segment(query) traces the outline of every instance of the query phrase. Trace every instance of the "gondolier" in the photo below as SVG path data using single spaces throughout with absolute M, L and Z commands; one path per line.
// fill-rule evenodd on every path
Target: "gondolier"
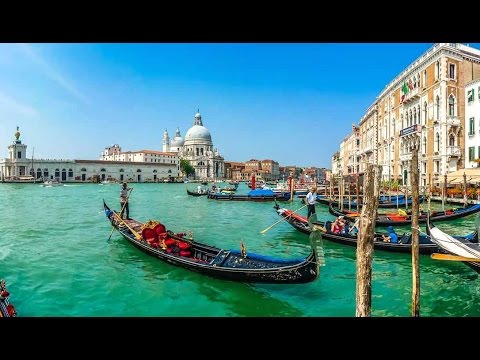
M 130 219 L 129 214 L 128 192 L 133 189 L 128 187 L 127 188 L 127 183 L 123 181 L 122 186 L 122 187 L 120 191 L 120 203 L 122 211 L 121 210 L 120 216 L 125 219 L 129 219 Z M 126 214 L 125 218 L 123 216 L 124 212 Z
M 316 193 L 316 189 L 315 187 L 311 187 L 310 192 L 306 195 L 306 199 L 308 206 L 307 220 L 310 216 L 310 215 L 315 214 L 315 204 L 317 195 Z

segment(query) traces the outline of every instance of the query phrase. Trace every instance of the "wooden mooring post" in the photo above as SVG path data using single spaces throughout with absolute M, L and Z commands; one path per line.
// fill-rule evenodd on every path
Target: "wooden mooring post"
M 411 175 L 412 197 L 412 310 L 412 317 L 420 317 L 420 283 L 419 260 L 419 203 L 418 162 L 418 148 L 415 146 L 412 150 Z
M 363 205 L 360 217 L 356 256 L 356 317 L 369 317 L 371 314 L 371 290 L 372 268 L 372 261 L 374 234 L 379 198 L 382 167 L 377 165 L 369 164 L 368 163 L 364 180 Z

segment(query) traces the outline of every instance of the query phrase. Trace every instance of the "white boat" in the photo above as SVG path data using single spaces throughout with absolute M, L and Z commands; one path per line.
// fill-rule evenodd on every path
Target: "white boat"
M 43 183 L 42 186 L 46 187 L 63 186 L 65 185 L 62 183 L 57 179 L 52 179 L 54 180 L 48 180 Z
M 431 241 L 436 244 L 448 253 L 465 259 L 478 259 L 479 261 L 463 261 L 480 274 L 480 244 L 478 242 L 478 233 L 474 232 L 471 239 L 455 237 L 445 233 L 427 220 L 427 230 L 429 233 Z
M 114 180 L 103 180 L 105 181 L 101 181 L 100 184 L 103 185 L 107 185 L 118 184 L 118 182 Z

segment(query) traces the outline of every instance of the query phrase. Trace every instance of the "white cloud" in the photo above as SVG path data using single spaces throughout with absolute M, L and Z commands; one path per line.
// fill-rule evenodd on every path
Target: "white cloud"
M 15 99 L 0 92 L 0 106 L 9 111 L 23 115 L 30 116 L 34 116 L 38 114 L 38 111 L 32 107 L 21 103 Z
M 86 103 L 89 102 L 86 96 L 76 89 L 76 87 L 56 70 L 49 64 L 27 44 L 19 44 L 20 47 L 28 57 L 42 69 L 45 75 L 69 92 L 77 98 Z

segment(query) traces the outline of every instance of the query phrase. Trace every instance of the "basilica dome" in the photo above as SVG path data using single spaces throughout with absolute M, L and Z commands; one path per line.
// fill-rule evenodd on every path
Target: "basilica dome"
M 196 140 L 198 140 L 211 143 L 212 142 L 211 137 L 209 130 L 205 127 L 201 125 L 193 125 L 187 132 L 185 136 L 185 143 Z

